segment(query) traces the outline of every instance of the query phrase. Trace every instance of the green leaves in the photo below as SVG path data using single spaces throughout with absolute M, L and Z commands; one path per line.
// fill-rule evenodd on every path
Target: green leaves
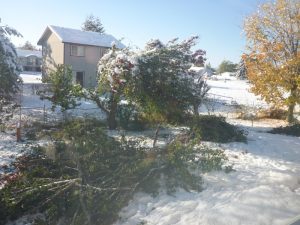
M 41 91 L 38 93 L 42 99 L 46 99 L 52 102 L 52 111 L 58 106 L 60 106 L 63 112 L 69 109 L 72 109 L 79 105 L 80 105 L 77 100 L 82 96 L 82 87 L 78 84 L 73 84 L 73 80 L 72 71 L 69 66 L 62 65 L 58 65 L 55 70 L 51 71 L 49 75 L 44 78 L 43 82 L 49 83 L 49 89 L 47 90 Z

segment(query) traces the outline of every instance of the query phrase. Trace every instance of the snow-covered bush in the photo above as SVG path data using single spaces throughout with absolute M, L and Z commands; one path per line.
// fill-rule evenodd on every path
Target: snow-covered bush
M 198 37 L 192 37 L 181 42 L 176 39 L 171 40 L 165 44 L 158 40 L 152 40 L 147 43 L 144 49 L 136 52 L 129 51 L 129 49 L 116 49 L 114 45 L 111 50 L 100 59 L 98 71 L 99 72 L 97 89 L 87 90 L 85 97 L 94 101 L 107 115 L 108 125 L 111 130 L 117 127 L 116 113 L 118 110 L 118 105 L 122 99 L 132 102 L 140 111 L 144 119 L 155 123 L 170 122 L 175 122 L 180 121 L 192 106 L 197 110 L 208 90 L 205 80 L 198 79 L 196 82 L 194 75 L 189 70 L 194 60 L 205 60 L 203 56 L 205 52 L 201 50 L 197 50 L 195 54 L 191 49 L 196 43 Z
M 199 58 L 199 54 L 195 54 L 191 49 L 196 43 L 198 37 L 192 37 L 179 43 L 176 38 L 164 44 L 158 40 L 152 40 L 147 43 L 144 49 L 136 54 L 136 64 L 137 68 L 134 73 L 133 80 L 134 87 L 129 90 L 129 97 L 141 107 L 145 118 L 153 122 L 176 122 L 181 120 L 190 107 L 197 103 L 201 104 L 201 100 L 207 91 L 204 82 L 197 82 L 195 83 L 193 74 L 190 73 L 189 70 L 195 57 Z
M 187 190 L 202 191 L 201 172 L 204 172 L 221 168 L 226 158 L 222 150 L 210 149 L 204 146 L 195 146 L 193 142 L 185 143 L 175 140 L 161 150 L 139 147 L 141 143 L 134 141 L 129 141 L 124 138 L 118 141 L 108 136 L 104 130 L 104 126 L 101 122 L 93 120 L 74 120 L 57 126 L 50 134 L 55 140 L 55 145 L 52 150 L 55 160 L 48 157 L 45 153 L 46 149 L 39 147 L 34 149 L 32 154 L 23 156 L 14 164 L 17 169 L 17 173 L 6 175 L 6 186 L 0 190 L 0 223 L 4 224 L 9 220 L 14 220 L 25 214 L 39 212 L 44 214 L 45 221 L 41 224 L 58 224 L 58 220 L 63 224 L 112 224 L 117 217 L 120 209 L 126 205 L 134 193 L 144 191 L 154 194 L 163 189 L 172 194 L 178 187 Z M 191 173 L 195 169 L 200 169 L 195 173 Z
M 18 75 L 20 71 L 20 69 L 17 63 L 17 57 L 15 48 L 13 44 L 9 41 L 9 36 L 21 36 L 21 34 L 14 29 L 8 26 L 0 24 L 0 82 L 0 124 L 4 122 L 3 119 L 8 119 L 12 114 L 13 106 L 12 102 L 14 94 L 19 90 L 20 79 Z M 1 18 L 0 21 L 1 24 Z

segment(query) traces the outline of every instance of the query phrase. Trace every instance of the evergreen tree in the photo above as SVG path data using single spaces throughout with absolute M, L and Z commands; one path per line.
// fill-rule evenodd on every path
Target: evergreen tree
M 245 62 L 243 59 L 241 59 L 239 64 L 238 65 L 237 69 L 236 76 L 238 79 L 247 79 L 247 70 Z
M 20 77 L 19 79 L 18 73 L 21 71 L 17 63 L 17 56 L 14 45 L 9 41 L 9 36 L 21 36 L 21 34 L 14 29 L 6 25 L 0 25 L 0 124 L 3 123 L 3 119 L 7 119 L 8 117 L 12 115 L 12 111 L 13 107 L 12 103 L 14 94 L 16 94 L 19 89 Z M 1 24 L 1 19 L 0 22 Z
M 37 47 L 32 44 L 28 41 L 26 41 L 23 46 L 20 46 L 20 49 L 29 50 L 33 50 L 31 51 L 35 50 L 38 50 Z
M 94 15 L 89 15 L 84 22 L 82 26 L 82 30 L 86 31 L 90 31 L 97 32 L 100 34 L 104 34 L 105 32 L 104 28 L 99 18 L 97 17 L 92 16 Z
M 65 65 L 58 65 L 55 70 L 51 71 L 48 76 L 46 76 L 42 81 L 50 84 L 49 89 L 39 92 L 41 99 L 46 99 L 52 102 L 52 110 L 54 110 L 57 106 L 61 106 L 61 111 L 63 112 L 69 109 L 72 109 L 79 105 L 77 101 L 81 95 L 81 86 L 78 84 L 73 84 L 72 71 L 70 67 Z
M 232 62 L 227 60 L 223 60 L 219 66 L 218 69 L 218 73 L 231 72 L 235 72 L 237 67 L 237 64 L 235 64 Z
M 205 51 L 199 50 L 192 52 L 191 49 L 196 43 L 198 37 L 191 37 L 191 38 L 178 43 L 176 39 L 172 40 L 165 44 L 158 40 L 153 40 L 148 42 L 144 50 L 137 54 L 137 67 L 134 79 L 135 88 L 130 89 L 133 91 L 132 96 L 134 100 L 143 110 L 143 115 L 153 122 L 161 123 L 164 122 L 178 122 L 188 110 L 191 106 L 198 107 L 201 102 L 204 93 L 206 93 L 206 83 L 201 82 L 195 83 L 193 75 L 189 71 L 191 65 L 201 58 L 201 63 L 205 61 L 204 55 Z

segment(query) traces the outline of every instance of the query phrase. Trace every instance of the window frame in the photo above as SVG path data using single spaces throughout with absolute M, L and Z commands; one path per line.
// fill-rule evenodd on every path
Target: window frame
M 72 44 L 71 46 L 70 53 L 71 56 L 80 57 L 85 57 L 85 46 L 81 45 L 76 45 Z M 81 48 L 83 49 L 82 53 L 84 54 L 80 55 L 79 56 L 79 52 L 78 49 Z M 74 49 L 76 46 L 76 52 L 73 51 L 73 47 Z

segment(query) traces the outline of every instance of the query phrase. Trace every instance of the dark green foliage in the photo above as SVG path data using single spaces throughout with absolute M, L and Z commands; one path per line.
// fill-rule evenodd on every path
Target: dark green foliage
M 223 60 L 225 61 L 222 61 L 218 68 L 218 73 L 231 72 L 235 72 L 237 68 L 237 64 L 235 64 L 232 62 L 227 60 Z
M 41 96 L 41 99 L 46 99 L 52 102 L 52 110 L 54 110 L 57 106 L 61 106 L 61 111 L 66 111 L 66 110 L 74 108 L 79 105 L 77 101 L 81 95 L 81 86 L 78 84 L 73 84 L 72 69 L 68 66 L 62 65 L 58 65 L 55 70 L 51 71 L 49 75 L 46 76 L 43 80 L 43 82 L 49 83 L 49 90 L 40 91 L 38 94 Z
M 15 107 L 14 99 L 14 95 L 18 92 L 21 81 L 18 75 L 20 71 L 17 61 L 17 56 L 14 45 L 10 41 L 9 36 L 21 36 L 21 34 L 11 27 L 0 24 L 0 125 L 2 124 L 12 116 L 13 111 Z M 1 18 L 0 21 L 1 24 Z
M 224 117 L 209 115 L 200 115 L 202 116 L 195 117 L 190 121 L 190 125 L 189 125 L 191 129 L 190 131 L 192 135 L 196 137 L 200 137 L 201 140 L 206 141 L 218 142 L 222 143 L 231 142 L 246 142 L 246 137 L 243 131 L 243 130 L 240 129 L 231 124 L 227 123 Z
M 165 44 L 158 40 L 153 40 L 147 43 L 146 47 L 139 55 L 137 62 L 138 68 L 132 80 L 133 88 L 128 91 L 128 97 L 137 104 L 142 108 L 143 117 L 152 122 L 159 123 L 169 122 L 174 123 L 181 119 L 183 114 L 187 112 L 190 107 L 201 98 L 195 88 L 193 77 L 189 72 L 189 68 L 191 67 L 193 58 L 193 53 L 191 49 L 196 43 L 197 37 L 193 37 L 178 43 L 177 39 L 172 40 Z M 200 50 L 195 54 L 202 57 L 203 57 L 204 51 Z M 204 85 L 200 85 L 197 89 L 202 87 Z
M 244 59 L 241 59 L 238 65 L 237 66 L 236 76 L 237 78 L 242 80 L 247 79 L 247 70 L 246 65 Z
M 142 119 L 139 114 L 137 109 L 134 105 L 130 104 L 121 104 L 123 105 L 119 105 L 117 111 L 117 117 L 119 121 L 119 126 L 123 129 L 128 130 L 141 131 L 145 129 L 146 127 L 146 122 L 142 120 Z
M 88 15 L 90 16 L 87 16 L 85 21 L 84 22 L 82 26 L 82 30 L 87 31 L 98 32 L 100 34 L 104 34 L 105 32 L 104 28 L 99 18 L 96 17 L 92 15 Z
M 269 133 L 278 134 L 284 134 L 294 136 L 300 137 L 300 124 L 296 124 L 292 125 L 284 127 L 281 126 L 277 128 L 272 129 Z
M 195 145 L 195 141 L 182 142 L 180 139 L 176 139 L 169 144 L 168 144 L 166 148 L 159 150 L 154 153 L 149 152 L 149 159 L 153 158 L 152 167 L 150 171 L 152 174 L 143 186 L 143 190 L 157 195 L 158 191 L 157 186 L 164 187 L 168 194 L 172 194 L 178 188 L 182 188 L 188 191 L 194 190 L 195 191 L 202 191 L 202 180 L 200 174 L 203 172 L 208 172 L 214 170 L 221 170 L 223 165 L 227 158 L 222 150 L 218 149 L 211 149 L 203 145 Z M 198 173 L 193 173 L 192 171 L 196 171 Z
M 31 43 L 32 42 L 26 41 L 23 46 L 19 47 L 21 49 L 34 51 L 38 51 L 38 48 Z
M 145 191 L 155 194 L 161 189 L 166 189 L 168 193 L 172 193 L 179 187 L 188 190 L 200 191 L 202 187 L 201 172 L 217 169 L 221 169 L 226 158 L 222 150 L 208 148 L 204 146 L 194 146 L 195 141 L 183 142 L 176 139 L 162 149 L 147 149 L 139 147 L 140 143 L 122 138 L 121 142 L 107 136 L 103 129 L 103 124 L 93 120 L 75 120 L 57 126 L 58 130 L 54 131 L 50 134 L 56 143 L 53 149 L 36 148 L 31 155 L 19 158 L 15 165 L 18 172 L 5 178 L 8 183 L 0 192 L 0 224 L 10 219 L 15 219 L 25 214 L 39 212 L 45 213 L 47 224 L 57 224 L 58 219 L 65 224 L 111 224 L 117 217 L 119 210 L 126 205 L 132 194 L 138 191 Z M 190 172 L 196 170 L 197 174 Z
M 19 178 L 15 181 L 8 184 L 0 193 L 3 207 L 0 221 L 4 221 L 9 218 L 14 219 L 26 213 L 41 211 L 46 213 L 48 224 L 56 224 L 57 218 L 64 218 L 66 224 L 70 224 L 73 218 L 76 224 L 85 224 L 87 220 L 93 221 L 92 224 L 106 224 L 112 222 L 116 217 L 119 210 L 128 200 L 135 188 L 136 180 L 139 176 L 139 169 L 143 159 L 144 151 L 134 146 L 133 143 L 124 141 L 120 143 L 107 136 L 101 127 L 96 126 L 88 121 L 77 121 L 65 124 L 65 129 L 55 133 L 51 136 L 56 139 L 57 143 L 51 154 L 51 160 L 48 156 L 41 154 L 35 154 L 19 160 L 17 164 L 21 165 Z

